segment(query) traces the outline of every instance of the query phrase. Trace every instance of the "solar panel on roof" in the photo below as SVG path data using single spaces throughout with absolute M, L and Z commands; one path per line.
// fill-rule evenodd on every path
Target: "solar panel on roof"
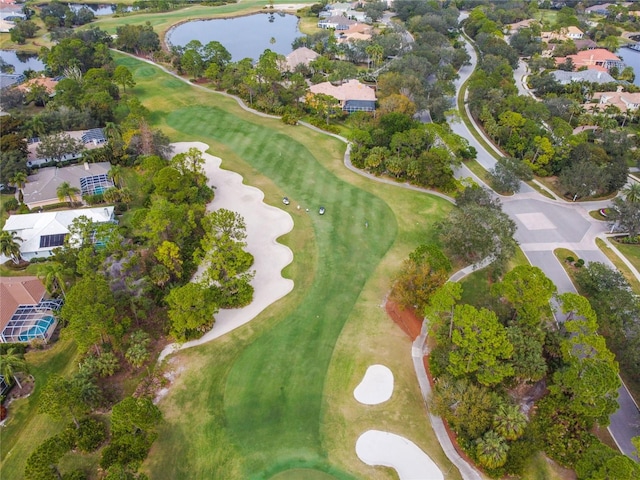
M 52 235 L 44 235 L 40 237 L 40 248 L 47 248 L 56 247 L 64 245 L 64 241 L 67 234 L 54 234 Z
M 82 136 L 82 143 L 88 143 L 94 141 L 100 143 L 106 141 L 103 130 L 99 128 L 91 129 L 85 132 Z

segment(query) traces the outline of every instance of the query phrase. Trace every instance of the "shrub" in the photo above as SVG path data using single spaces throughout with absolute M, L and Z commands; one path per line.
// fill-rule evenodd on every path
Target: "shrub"
M 20 204 L 19 204 L 18 200 L 14 198 L 9 198 L 4 204 L 4 208 L 7 212 L 12 211 L 14 211 L 18 209 Z
M 27 349 L 27 345 L 23 343 L 0 343 L 0 354 L 5 354 L 8 350 L 13 349 L 15 354 L 23 354 L 25 353 Z
M 299 118 L 296 114 L 289 112 L 287 112 L 282 115 L 281 120 L 284 124 L 291 125 L 296 125 L 299 119 Z
M 584 259 L 578 259 L 575 264 L 576 267 L 580 268 L 584 266 L 585 264 L 585 263 Z
M 566 259 L 567 262 L 571 264 L 573 264 L 575 261 L 574 257 L 570 256 L 569 255 Z

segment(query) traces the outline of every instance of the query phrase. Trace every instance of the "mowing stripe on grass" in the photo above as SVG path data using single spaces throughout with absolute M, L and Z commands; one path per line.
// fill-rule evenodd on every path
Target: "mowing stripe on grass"
M 304 146 L 283 135 L 262 126 L 241 121 L 236 117 L 218 109 L 198 106 L 176 110 L 167 116 L 167 124 L 171 127 L 199 138 L 211 138 L 223 144 L 277 184 L 282 190 L 309 206 L 319 248 L 316 279 L 301 308 L 253 342 L 239 357 L 231 369 L 226 385 L 224 402 L 229 433 L 242 452 L 248 478 L 261 478 L 266 471 L 274 472 L 286 466 L 323 463 L 324 455 L 320 437 L 321 410 L 324 381 L 336 341 L 366 281 L 394 240 L 397 228 L 394 215 L 386 204 L 371 194 L 347 184 L 325 169 Z M 366 228 L 362 219 L 366 216 L 375 217 L 376 228 Z M 321 217 L 316 210 L 319 205 L 326 206 L 327 214 Z

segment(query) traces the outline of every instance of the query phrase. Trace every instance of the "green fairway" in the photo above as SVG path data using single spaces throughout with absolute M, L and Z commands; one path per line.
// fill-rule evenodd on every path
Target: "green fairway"
M 282 239 L 294 251 L 294 262 L 284 273 L 296 281 L 294 291 L 246 326 L 207 345 L 182 352 L 173 360 L 186 368 L 161 405 L 166 421 L 145 467 L 151 478 L 294 478 L 297 471 L 311 472 L 318 478 L 394 478 L 390 470 L 369 468 L 355 457 L 355 440 L 366 428 L 385 427 L 412 438 L 447 471 L 450 467 L 430 429 L 411 366 L 410 342 L 378 308 L 389 286 L 389 278 L 410 250 L 433 235 L 427 228 L 452 208 L 446 201 L 392 186 L 376 184 L 343 168 L 344 142 L 302 127 L 292 127 L 242 111 L 234 100 L 183 83 L 138 60 L 118 55 L 117 62 L 131 68 L 136 80 L 135 93 L 153 113 L 153 121 L 175 140 L 198 140 L 210 144 L 210 152 L 223 158 L 222 167 L 242 173 L 248 183 L 265 191 L 265 202 L 280 205 L 283 194 L 290 198 L 295 230 Z M 397 372 L 397 392 L 389 405 L 373 409 L 354 403 L 352 392 L 368 363 L 383 359 Z M 326 215 L 316 213 L 320 205 L 326 207 Z M 447 478 L 459 478 L 455 470 Z

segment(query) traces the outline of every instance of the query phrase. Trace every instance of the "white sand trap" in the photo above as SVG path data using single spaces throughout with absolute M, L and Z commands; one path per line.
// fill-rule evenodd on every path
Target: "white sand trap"
M 365 463 L 372 466 L 384 466 L 394 468 L 397 472 L 400 480 L 443 480 L 444 476 L 436 464 L 417 446 L 412 442 L 401 436 L 392 433 L 376 430 L 368 430 L 360 436 L 356 444 L 356 452 L 359 458 Z
M 277 243 L 276 239 L 292 230 L 294 224 L 292 218 L 287 212 L 263 202 L 264 194 L 257 188 L 242 184 L 243 179 L 239 174 L 220 168 L 221 159 L 205 153 L 209 147 L 203 142 L 182 142 L 173 144 L 175 154 L 183 153 L 194 147 L 202 151 L 205 162 L 204 169 L 210 186 L 215 186 L 215 198 L 207 207 L 208 212 L 223 208 L 239 213 L 245 218 L 247 251 L 254 256 L 253 268 L 255 276 L 251 283 L 254 288 L 254 298 L 252 304 L 240 309 L 221 310 L 215 315 L 216 321 L 212 329 L 199 339 L 180 344 L 169 344 L 160 354 L 159 361 L 177 350 L 202 344 L 217 338 L 250 321 L 267 307 L 290 292 L 294 285 L 292 280 L 283 278 L 280 272 L 293 261 L 293 253 L 287 246 Z M 196 277 L 201 273 L 199 268 Z
M 376 405 L 385 402 L 391 398 L 394 386 L 394 379 L 393 374 L 389 368 L 383 365 L 373 365 L 368 367 L 362 380 L 354 390 L 354 396 L 358 402 L 367 405 Z

